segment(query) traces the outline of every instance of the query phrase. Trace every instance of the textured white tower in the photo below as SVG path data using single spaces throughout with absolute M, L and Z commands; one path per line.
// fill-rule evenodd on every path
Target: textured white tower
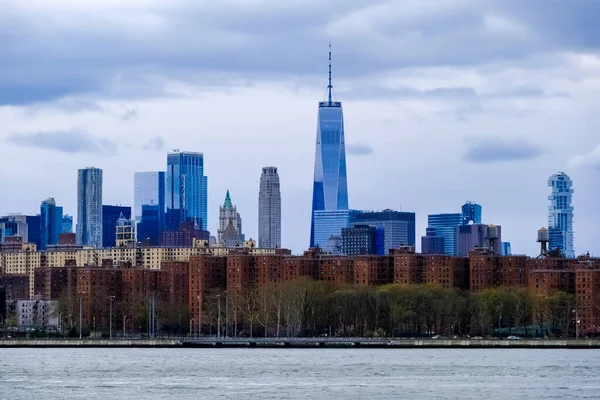
M 100 248 L 102 247 L 102 192 L 103 178 L 101 169 L 91 167 L 78 170 L 78 189 L 77 198 L 78 202 L 77 215 L 76 236 L 78 244 Z
M 550 250 L 559 249 L 562 254 L 568 258 L 575 258 L 573 227 L 574 208 L 572 205 L 572 197 L 574 192 L 572 180 L 564 172 L 560 172 L 551 176 L 548 181 L 548 186 L 551 187 L 551 194 L 547 197 L 550 201 L 548 218 Z
M 280 184 L 277 167 L 263 167 L 260 182 L 258 211 L 259 217 L 259 248 L 281 248 L 281 203 Z

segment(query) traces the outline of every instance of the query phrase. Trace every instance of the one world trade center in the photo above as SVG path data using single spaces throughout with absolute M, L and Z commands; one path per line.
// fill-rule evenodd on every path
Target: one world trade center
M 326 101 L 319 102 L 316 141 L 316 145 L 311 223 L 310 247 L 315 247 L 315 211 L 322 210 L 348 210 L 348 197 L 345 148 L 343 115 L 341 102 L 331 100 L 333 88 L 331 74 L 331 45 L 329 51 L 329 76 Z

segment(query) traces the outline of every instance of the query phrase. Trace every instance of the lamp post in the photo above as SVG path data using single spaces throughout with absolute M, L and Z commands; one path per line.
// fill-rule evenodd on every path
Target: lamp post
M 80 293 L 79 300 L 79 338 L 81 341 L 82 337 L 82 298 Z
M 113 301 L 115 297 L 116 296 L 109 296 L 110 300 L 110 312 L 109 317 L 110 315 L 109 328 L 109 339 L 112 339 L 112 317 Z
M 59 318 L 58 322 L 59 326 L 59 329 L 61 333 L 61 335 L 63 334 L 62 325 L 62 320 L 63 312 L 59 313 Z
M 127 335 L 126 334 L 126 325 L 127 319 L 128 319 L 126 315 L 124 315 L 123 318 L 123 336 Z
M 197 297 L 198 301 L 199 308 L 198 315 L 198 334 L 199 338 L 201 336 L 202 318 L 202 295 L 201 295 Z
M 574 309 L 573 308 L 572 312 L 575 313 L 575 319 L 576 335 L 576 339 L 580 338 L 579 337 L 579 328 L 580 320 L 578 312 L 578 308 Z
M 227 340 L 228 334 L 228 302 L 227 291 L 224 291 L 224 298 L 226 303 L 225 306 L 225 337 Z
M 217 294 L 218 306 L 218 317 L 217 326 L 217 337 L 220 338 L 221 326 L 221 309 L 220 296 L 221 295 Z
M 189 323 L 189 336 L 191 337 L 193 333 L 193 322 L 195 319 L 196 318 L 192 318 Z

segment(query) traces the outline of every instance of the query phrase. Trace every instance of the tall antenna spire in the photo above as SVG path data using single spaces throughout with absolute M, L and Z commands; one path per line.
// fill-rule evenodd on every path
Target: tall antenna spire
M 332 81 L 331 61 L 331 43 L 329 43 L 329 70 L 328 89 L 328 100 L 329 106 L 331 106 L 332 100 L 332 88 L 333 90 Z

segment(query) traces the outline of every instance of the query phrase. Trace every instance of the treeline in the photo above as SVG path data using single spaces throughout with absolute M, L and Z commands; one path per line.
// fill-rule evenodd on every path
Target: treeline
M 436 335 L 452 337 L 479 336 L 505 336 L 510 335 L 560 337 L 575 336 L 575 297 L 559 291 L 544 297 L 535 296 L 528 289 L 499 287 L 475 293 L 429 285 L 387 285 L 378 287 L 356 286 L 335 286 L 305 278 L 294 281 L 245 290 L 241 293 L 218 290 L 205 293 L 201 315 L 189 313 L 188 305 L 172 305 L 155 298 L 154 305 L 156 334 L 197 335 L 200 327 L 202 335 L 270 337 L 326 336 L 349 337 L 428 337 Z M 126 304 L 115 301 L 113 305 L 113 334 L 147 334 L 150 330 L 152 304 L 148 296 Z M 76 298 L 59 300 L 65 327 L 76 333 L 78 324 L 78 302 Z M 95 312 L 102 312 L 103 317 L 96 317 L 94 328 L 84 321 L 84 331 L 93 329 L 103 331 L 108 329 L 108 302 L 98 298 Z

